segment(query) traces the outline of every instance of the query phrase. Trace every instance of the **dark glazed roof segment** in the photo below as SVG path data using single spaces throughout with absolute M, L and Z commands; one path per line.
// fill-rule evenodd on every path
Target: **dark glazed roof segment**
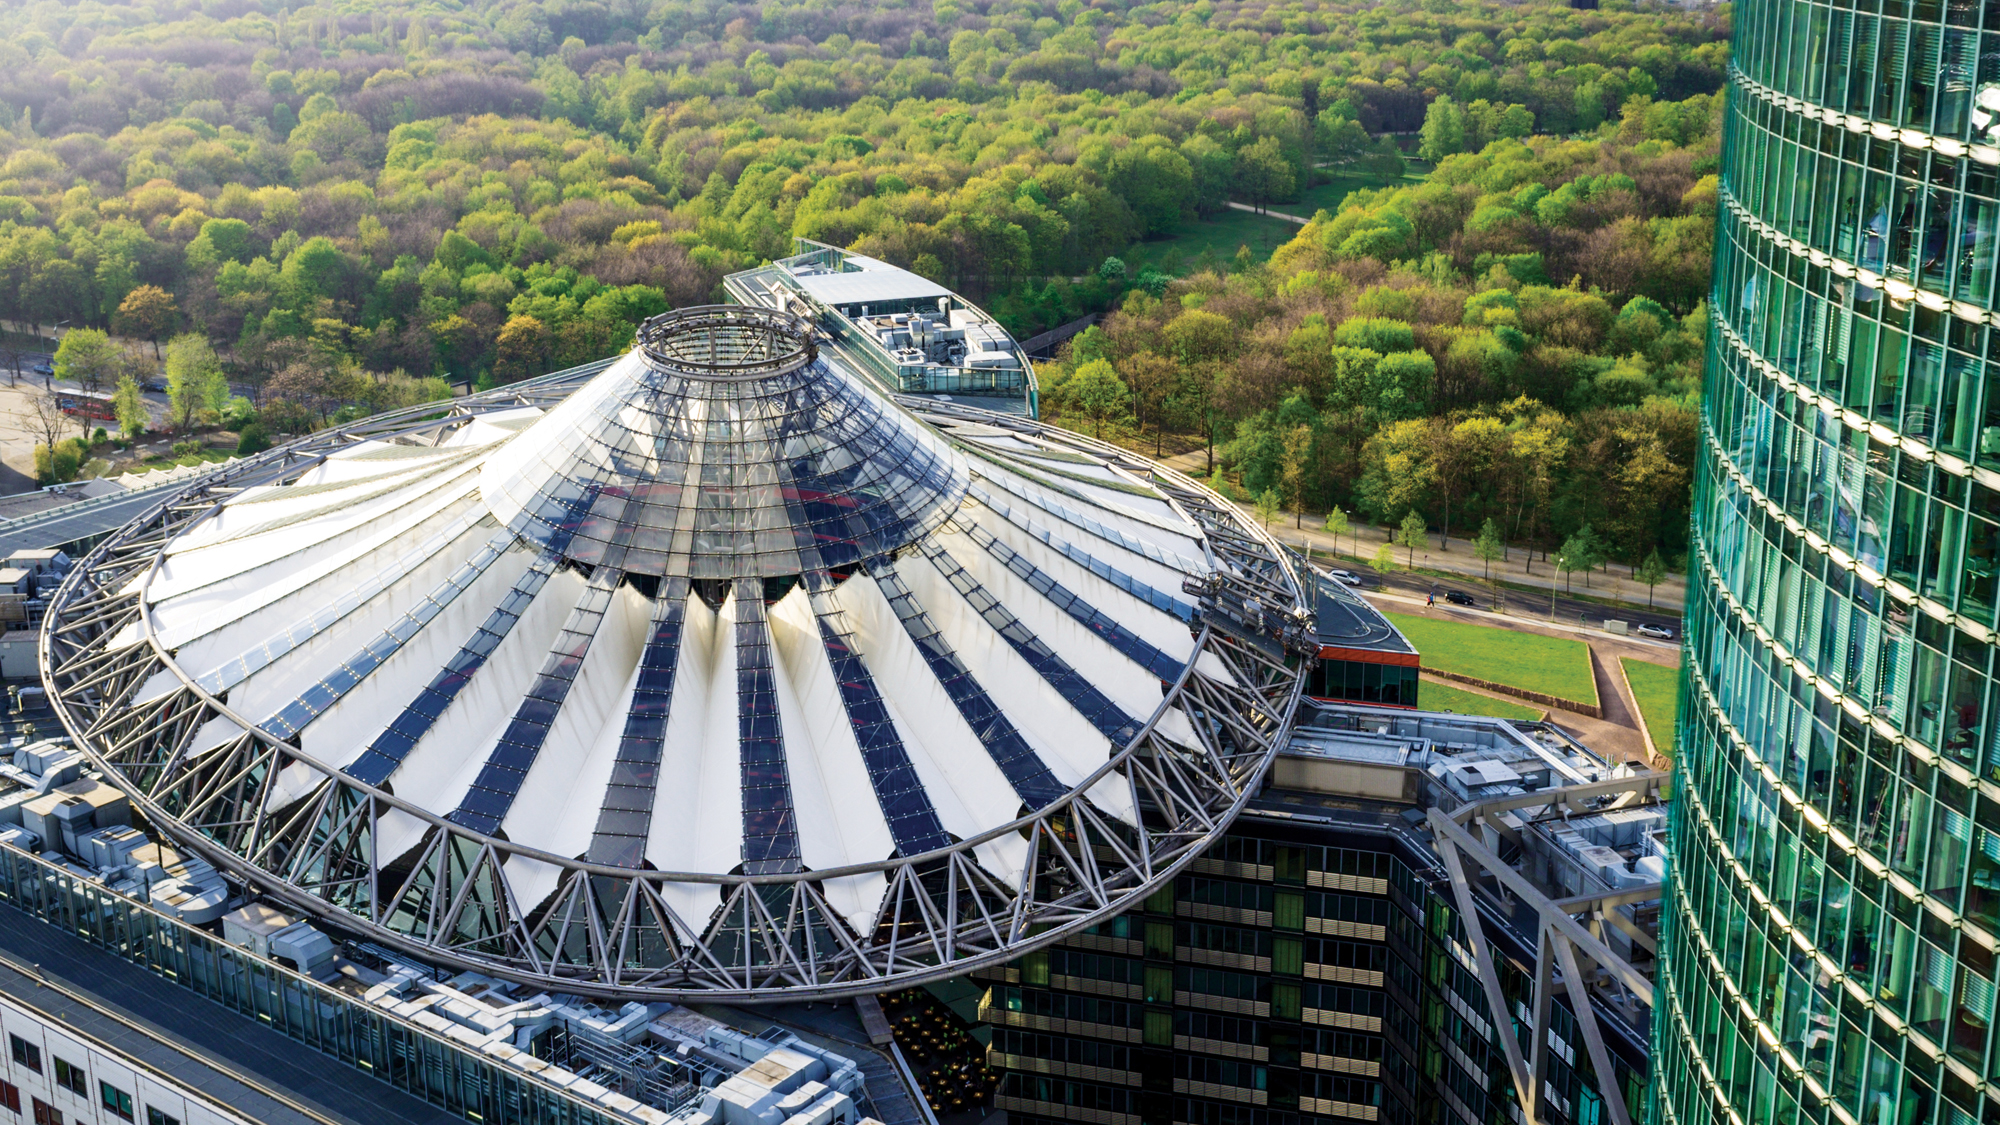
M 567 558 L 635 573 L 702 579 L 786 576 L 883 555 L 924 537 L 956 510 L 969 484 L 964 461 L 929 431 L 867 387 L 819 358 L 809 325 L 783 312 L 713 305 L 665 314 L 641 327 L 639 348 L 536 423 L 487 464 L 480 484 L 490 507 L 517 532 L 544 545 L 568 534 Z

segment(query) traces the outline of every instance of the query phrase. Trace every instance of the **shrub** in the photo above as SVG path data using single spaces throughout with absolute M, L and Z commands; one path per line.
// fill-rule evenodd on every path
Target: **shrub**
M 255 423 L 257 416 L 256 407 L 244 396 L 232 396 L 227 401 L 221 411 L 221 421 L 224 428 L 241 432 L 245 427 Z
M 241 427 L 236 453 L 240 456 L 249 456 L 269 449 L 271 445 L 269 434 L 261 421 L 252 421 Z
M 76 479 L 84 459 L 73 442 L 64 442 L 55 449 L 52 459 L 52 483 L 68 482 Z

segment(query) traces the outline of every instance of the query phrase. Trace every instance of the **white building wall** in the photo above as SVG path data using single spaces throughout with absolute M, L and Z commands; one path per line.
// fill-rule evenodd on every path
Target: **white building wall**
M 0 996 L 0 1079 L 19 1088 L 21 1108 L 18 1118 L 0 1103 L 0 1125 L 34 1121 L 35 1098 L 59 1111 L 64 1125 L 125 1125 L 128 1119 L 102 1106 L 101 1082 L 131 1095 L 134 1114 L 129 1120 L 137 1125 L 158 1125 L 147 1112 L 153 1109 L 182 1125 L 252 1125 L 251 1121 L 132 1060 L 78 1037 L 73 1031 L 49 1024 L 38 1015 Z M 80 1096 L 57 1084 L 57 1059 L 85 1070 L 87 1096 Z M 14 1059 L 15 1036 L 39 1050 L 41 1069 L 39 1074 Z

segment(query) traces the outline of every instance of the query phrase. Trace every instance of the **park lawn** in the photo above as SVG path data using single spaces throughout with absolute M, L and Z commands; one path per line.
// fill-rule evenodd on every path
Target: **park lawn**
M 1274 203 L 1271 208 L 1310 219 L 1317 210 L 1324 209 L 1336 213 L 1349 194 L 1357 190 L 1374 190 L 1420 183 L 1426 177 L 1421 173 L 1406 173 L 1399 178 L 1358 171 L 1321 172 L 1330 179 L 1300 192 L 1297 200 L 1291 203 Z
M 1294 237 L 1300 228 L 1296 223 L 1232 209 L 1213 218 L 1184 224 L 1174 236 L 1133 243 L 1120 257 L 1128 267 L 1128 277 L 1133 277 L 1149 266 L 1178 277 L 1205 267 L 1232 268 L 1238 248 L 1247 245 L 1256 263 L 1266 262 L 1277 248 Z M 1424 175 L 1411 172 L 1399 177 L 1347 171 L 1331 173 L 1331 181 L 1302 191 L 1292 202 L 1272 202 L 1269 209 L 1308 218 L 1321 208 L 1336 212 L 1341 202 L 1354 190 L 1375 189 L 1421 182 Z
M 1212 219 L 1185 223 L 1174 236 L 1133 243 L 1119 258 L 1127 264 L 1129 279 L 1149 267 L 1180 277 L 1203 267 L 1231 269 L 1239 246 L 1248 246 L 1256 263 L 1265 263 L 1276 249 L 1295 236 L 1301 227 L 1288 221 L 1232 209 Z
M 1672 756 L 1676 738 L 1679 671 L 1675 669 L 1628 657 L 1621 657 L 1621 662 L 1644 722 L 1656 748 L 1663 755 Z
M 1419 707 L 1428 711 L 1448 711 L 1464 715 L 1476 715 L 1526 721 L 1540 719 L 1544 710 L 1526 704 L 1512 702 L 1478 694 L 1434 679 L 1423 679 L 1418 688 Z
M 1423 666 L 1593 705 L 1598 701 L 1587 647 L 1582 642 L 1481 625 L 1388 613 L 1385 614 L 1421 653 Z

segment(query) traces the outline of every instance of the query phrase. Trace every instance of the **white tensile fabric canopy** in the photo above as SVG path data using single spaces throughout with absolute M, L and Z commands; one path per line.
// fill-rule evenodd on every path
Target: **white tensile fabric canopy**
M 484 414 L 436 444 L 370 439 L 337 451 L 296 480 L 241 492 L 171 541 L 157 570 L 134 582 L 157 640 L 185 676 L 306 758 L 488 839 L 593 864 L 687 874 L 820 872 L 954 847 L 1071 793 L 1150 722 L 1194 650 L 1194 606 L 1181 584 L 1212 569 L 1201 525 L 1148 480 L 1048 431 L 1015 431 L 908 412 L 821 358 L 756 377 L 714 378 L 665 369 L 640 348 L 556 405 Z M 874 926 L 886 879 L 873 873 L 828 882 L 826 898 L 858 933 Z M 521 910 L 556 890 L 558 866 L 516 854 L 506 871 Z M 1095 781 L 1086 798 L 1106 818 L 1136 824 L 1139 804 L 1130 780 L 1115 771 Z M 1026 842 L 1002 834 L 972 848 L 979 866 L 1007 884 L 1021 879 Z M 722 885 L 687 881 L 665 889 L 678 915 L 698 926 L 720 903 Z M 407 815 L 383 817 L 373 846 L 385 860 L 420 842 L 428 823 Z M 274 810 L 311 792 L 327 774 L 296 762 L 265 799 Z M 217 716 L 189 747 L 193 757 L 231 743 L 243 730 Z M 131 693 L 131 706 L 179 688 L 179 678 L 162 669 Z M 1188 717 L 1168 704 L 1155 729 L 1192 747 Z M 144 643 L 136 624 L 111 644 Z

